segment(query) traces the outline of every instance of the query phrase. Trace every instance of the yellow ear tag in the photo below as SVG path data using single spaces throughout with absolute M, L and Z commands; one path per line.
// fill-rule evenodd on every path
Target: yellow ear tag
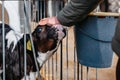
M 30 39 L 27 43 L 27 50 L 31 51 L 32 49 Z

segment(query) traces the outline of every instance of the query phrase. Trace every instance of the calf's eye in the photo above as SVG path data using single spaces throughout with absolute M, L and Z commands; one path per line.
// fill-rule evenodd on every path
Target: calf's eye
M 41 26 L 40 28 L 39 26 L 36 30 L 36 32 L 40 33 L 42 30 Z

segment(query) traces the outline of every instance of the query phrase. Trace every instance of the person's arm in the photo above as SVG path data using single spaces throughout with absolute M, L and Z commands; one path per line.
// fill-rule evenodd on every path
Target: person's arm
M 100 2 L 101 1 L 103 0 L 70 0 L 70 2 L 57 14 L 58 15 L 53 17 L 47 18 L 43 18 L 45 19 L 40 20 L 39 24 L 41 25 L 48 24 L 50 25 L 61 24 L 65 26 L 70 26 L 74 24 L 79 21 L 79 22 L 85 18 L 89 13 L 95 9 Z
M 101 1 L 103 0 L 72 0 L 58 13 L 57 18 L 60 24 L 67 26 L 71 26 L 72 25 L 76 22 L 83 20 L 89 13 L 95 9 L 100 2 Z

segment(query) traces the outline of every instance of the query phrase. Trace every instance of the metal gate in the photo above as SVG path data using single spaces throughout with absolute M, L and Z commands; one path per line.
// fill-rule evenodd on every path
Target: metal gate
M 74 37 L 74 27 L 71 27 L 67 29 L 67 34 L 66 38 L 62 41 L 57 52 L 55 52 L 55 54 L 44 64 L 42 69 L 41 72 L 40 72 L 44 80 L 101 80 L 102 76 L 101 76 L 101 70 L 99 71 L 98 69 L 92 68 L 87 67 L 79 64 L 77 60 L 76 49 Z M 26 18 L 25 13 L 24 7 L 25 8 L 24 4 L 26 1 L 26 5 L 28 10 L 27 14 L 28 18 L 27 19 L 29 20 L 32 27 L 31 28 L 32 31 L 37 24 L 39 20 L 45 17 L 49 17 L 57 15 L 58 12 L 67 4 L 67 0 L 22 0 L 24 1 L 20 0 L 22 1 L 18 1 L 18 5 L 19 5 L 17 9 L 18 9 L 20 14 L 20 25 L 17 26 L 21 26 L 21 32 L 23 32 L 25 34 L 30 31 L 26 30 L 25 32 L 23 31 L 26 25 L 28 24 L 25 19 Z M 3 80 L 5 80 L 5 46 L 5 40 L 4 23 L 3 25 L 3 31 L 2 29 L 3 37 L 3 71 Z M 0 2 L 2 2 L 1 7 L 2 5 L 1 13 L 2 11 L 2 18 L 2 22 L 5 22 L 7 18 L 4 18 L 5 14 L 5 1 L 1 1 Z M 100 74 L 100 75 L 98 75 L 98 71 Z M 10 15 L 8 14 L 8 16 L 12 16 Z M 12 10 L 11 8 L 9 11 Z M 6 22 L 9 23 L 10 21 Z M 7 19 L 10 20 L 12 19 Z M 103 77 L 105 77 L 104 75 Z M 26 62 L 25 63 L 26 65 Z M 25 74 L 26 76 L 26 73 Z

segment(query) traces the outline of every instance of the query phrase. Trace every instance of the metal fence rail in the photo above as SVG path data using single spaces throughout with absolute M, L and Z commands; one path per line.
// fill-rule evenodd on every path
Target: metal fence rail
M 3 55 L 3 80 L 5 80 L 5 28 L 3 23 L 2 25 L 2 35 L 3 39 L 2 37 L 3 41 L 2 39 L 3 43 L 3 49 L 2 47 Z M 4 1 L 2 1 L 2 21 L 4 24 Z
M 76 48 L 75 44 L 74 35 L 74 27 L 71 27 L 67 29 L 67 33 L 66 37 L 61 43 L 58 50 L 55 53 L 46 63 L 47 64 L 44 64 L 42 69 L 41 72 L 40 72 L 44 80 L 101 80 L 100 77 L 101 77 L 98 73 L 102 72 L 97 69 L 93 68 L 91 68 L 87 67 L 79 64 L 77 60 Z M 29 17 L 31 25 L 32 26 L 31 29 L 35 29 L 34 28 L 37 24 L 39 20 L 45 17 L 49 17 L 57 15 L 58 12 L 63 8 L 67 1 L 65 0 L 28 0 L 27 3 L 29 7 L 28 6 L 29 13 Z M 20 13 L 21 19 L 20 17 L 21 26 L 23 26 L 25 25 L 24 21 L 25 15 L 22 13 L 24 13 L 24 9 L 23 4 L 24 6 L 24 1 L 19 1 L 19 7 Z M 3 69 L 3 80 L 5 80 L 5 48 L 5 43 L 4 24 L 3 25 L 3 55 L 3 64 L 4 62 Z M 4 22 L 4 1 L 2 1 L 2 22 Z M 24 27 L 21 27 L 21 29 L 24 29 Z

